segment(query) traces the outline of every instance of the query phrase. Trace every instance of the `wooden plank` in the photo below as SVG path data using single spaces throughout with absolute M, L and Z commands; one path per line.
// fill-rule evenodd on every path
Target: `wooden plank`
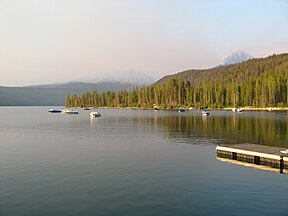
M 243 154 L 254 156 L 256 156 L 273 159 L 278 160 L 280 160 L 280 156 L 284 158 L 283 159 L 284 161 L 288 161 L 288 154 L 281 153 L 281 151 L 286 150 L 286 148 L 275 147 L 271 146 L 267 146 L 252 144 L 244 143 L 246 144 L 238 144 L 232 145 L 218 146 L 216 147 L 216 151 L 220 150 L 221 151 L 233 152 Z

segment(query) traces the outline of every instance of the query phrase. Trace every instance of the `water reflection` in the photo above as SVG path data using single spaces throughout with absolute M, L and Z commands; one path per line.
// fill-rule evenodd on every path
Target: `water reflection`
M 97 119 L 95 118 L 90 118 L 90 129 L 93 129 L 95 125 L 93 124 L 96 124 Z
M 288 148 L 288 124 L 286 112 L 249 112 L 237 113 L 229 111 L 210 111 L 210 116 L 202 116 L 199 110 L 188 111 L 180 114 L 175 111 L 161 111 L 141 110 L 107 109 L 101 111 L 104 117 L 90 119 L 90 129 L 101 127 L 111 123 L 114 127 L 124 131 L 124 129 L 131 130 L 131 126 L 136 129 L 146 133 L 156 133 L 160 136 L 170 139 L 174 139 L 176 143 L 189 143 L 198 145 L 210 143 L 217 144 L 251 143 L 265 145 L 283 147 Z
M 194 138 L 206 138 L 229 144 L 238 143 L 251 143 L 265 145 L 284 147 L 288 147 L 288 129 L 287 112 L 251 112 L 237 113 L 225 111 L 213 111 L 210 116 L 202 116 L 199 111 L 193 111 L 191 112 L 186 112 L 185 115 L 160 115 L 154 116 L 154 120 L 155 125 L 159 124 L 163 126 L 165 129 L 164 133 L 170 138 L 181 139 L 186 142 L 190 142 Z
M 278 168 L 270 166 L 260 165 L 243 161 L 240 161 L 227 158 L 217 157 L 216 156 L 217 160 L 224 162 L 229 163 L 236 165 L 242 166 L 249 167 L 253 168 L 267 171 L 276 172 L 282 174 L 288 174 L 288 170 L 285 166 L 285 169 L 283 166 Z

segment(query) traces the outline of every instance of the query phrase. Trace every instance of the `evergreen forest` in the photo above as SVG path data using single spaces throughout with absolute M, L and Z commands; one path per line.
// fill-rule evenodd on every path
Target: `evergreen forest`
M 66 107 L 110 107 L 153 108 L 155 105 L 162 109 L 172 109 L 181 107 L 210 108 L 239 107 L 249 106 L 256 107 L 284 107 L 288 106 L 288 54 L 277 54 L 264 58 L 252 59 L 241 63 L 213 68 L 204 70 L 189 70 L 164 77 L 151 86 L 141 87 L 135 87 L 130 91 L 114 91 L 98 92 L 96 88 L 93 92 L 87 92 L 81 95 L 71 95 L 66 97 Z

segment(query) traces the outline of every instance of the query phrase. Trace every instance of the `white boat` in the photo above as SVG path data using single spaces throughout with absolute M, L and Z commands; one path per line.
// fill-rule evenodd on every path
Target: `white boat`
M 203 112 L 202 110 L 202 115 L 204 116 L 208 116 L 210 114 L 209 111 L 204 110 Z
M 63 114 L 78 114 L 78 111 L 71 110 L 67 109 L 65 109 L 60 112 Z
M 243 109 L 239 108 L 238 107 L 237 112 L 243 112 Z
M 288 149 L 286 150 L 279 151 L 282 152 L 280 153 L 288 154 Z
M 153 109 L 154 111 L 158 111 L 159 110 L 158 106 L 154 104 Z
M 93 118 L 97 117 L 101 117 L 101 113 L 96 111 L 94 112 L 90 112 L 90 117 Z
M 234 112 L 238 111 L 236 112 L 243 112 L 243 109 L 239 108 L 234 108 L 236 107 L 232 108 L 232 111 Z

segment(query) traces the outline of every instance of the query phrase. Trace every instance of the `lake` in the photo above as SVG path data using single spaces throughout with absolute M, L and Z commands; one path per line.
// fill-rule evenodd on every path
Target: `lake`
M 163 111 L 116 109 L 96 109 L 102 113 L 102 118 L 89 119 L 89 111 L 79 110 L 79 115 L 50 114 L 46 112 L 52 107 L 0 107 L 0 135 L 1 139 L 0 162 L 0 215 L 30 215 L 91 215 L 144 216 L 207 215 L 254 215 L 288 215 L 288 175 L 253 168 L 220 161 L 216 158 L 215 147 L 223 144 L 250 143 L 283 147 L 288 147 L 288 112 L 250 112 L 236 113 L 229 111 L 211 111 L 211 115 L 206 117 L 201 116 L 201 111 L 197 110 L 187 111 L 181 114 L 176 111 Z

